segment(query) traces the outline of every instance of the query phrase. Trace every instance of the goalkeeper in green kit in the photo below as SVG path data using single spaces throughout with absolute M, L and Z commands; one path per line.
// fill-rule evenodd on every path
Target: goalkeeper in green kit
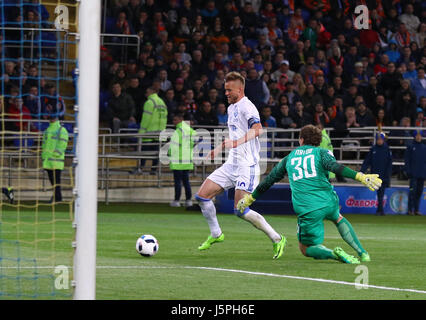
M 322 137 L 321 131 L 313 125 L 307 125 L 301 129 L 299 139 L 300 147 L 294 150 L 277 164 L 270 173 L 257 187 L 252 194 L 247 194 L 238 203 L 236 208 L 242 212 L 274 184 L 279 181 L 288 173 L 294 210 L 298 218 L 298 228 L 297 235 L 299 242 L 299 247 L 303 255 L 317 259 L 332 259 L 351 264 L 357 264 L 370 261 L 370 256 L 362 246 L 350 222 L 339 213 L 339 199 L 328 179 L 328 173 L 332 172 L 361 182 L 373 192 L 381 186 L 382 181 L 377 174 L 364 174 L 353 170 L 338 163 L 331 152 L 319 147 Z M 360 258 L 347 254 L 340 246 L 332 250 L 323 245 L 324 237 L 324 219 L 334 222 L 341 236 L 357 253 Z

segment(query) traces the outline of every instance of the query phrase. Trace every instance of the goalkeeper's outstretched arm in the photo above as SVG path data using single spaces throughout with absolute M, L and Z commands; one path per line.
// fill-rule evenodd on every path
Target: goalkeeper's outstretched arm
M 325 150 L 321 150 L 321 159 L 323 167 L 327 170 L 336 174 L 338 174 L 344 177 L 359 181 L 367 187 L 372 191 L 376 191 L 381 187 L 382 181 L 377 174 L 363 174 L 365 173 L 355 171 L 343 165 L 338 163 L 334 157 L 334 155 L 330 154 L 327 150 L 323 149 Z

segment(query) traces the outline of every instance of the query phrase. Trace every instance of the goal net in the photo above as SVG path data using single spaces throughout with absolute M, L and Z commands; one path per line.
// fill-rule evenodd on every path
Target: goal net
M 76 90 L 78 0 L 1 0 L 0 5 L 0 65 L 1 69 L 0 92 L 0 186 L 2 190 L 0 201 L 0 299 L 46 299 L 71 298 L 73 293 L 73 244 L 75 239 L 74 216 L 74 170 L 76 113 L 73 108 L 77 103 Z

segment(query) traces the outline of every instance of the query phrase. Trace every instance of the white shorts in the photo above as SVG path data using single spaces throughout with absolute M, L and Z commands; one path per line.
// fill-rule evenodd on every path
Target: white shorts
M 214 182 L 220 186 L 225 190 L 235 187 L 236 190 L 242 190 L 247 192 L 252 193 L 259 183 L 260 173 L 259 165 L 258 164 L 250 166 L 236 166 L 231 164 L 225 163 L 208 176 L 207 178 Z

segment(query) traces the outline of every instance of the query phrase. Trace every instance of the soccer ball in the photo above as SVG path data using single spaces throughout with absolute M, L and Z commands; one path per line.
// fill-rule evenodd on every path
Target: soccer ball
M 137 239 L 136 245 L 136 249 L 139 254 L 145 257 L 149 257 L 154 255 L 158 252 L 159 248 L 159 244 L 157 240 L 154 236 L 150 235 L 143 235 Z

